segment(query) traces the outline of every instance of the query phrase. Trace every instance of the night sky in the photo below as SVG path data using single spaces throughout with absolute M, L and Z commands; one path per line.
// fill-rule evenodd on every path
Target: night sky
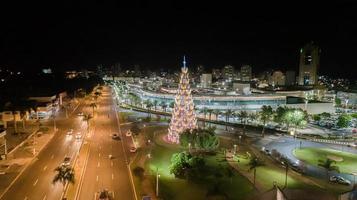
M 229 64 L 239 67 L 243 64 L 251 64 L 255 73 L 268 69 L 298 69 L 299 50 L 306 42 L 315 41 L 322 49 L 320 74 L 357 78 L 357 4 L 352 1 L 337 1 L 333 4 L 326 1 L 315 3 L 311 1 L 282 2 L 270 1 L 249 1 L 249 4 L 200 1 L 195 3 L 188 1 L 168 1 L 127 1 L 131 3 L 120 3 L 113 1 L 102 3 L 91 1 L 83 1 L 79 3 L 34 3 L 6 5 L 1 6 L 0 23 L 0 66 L 23 69 L 35 69 L 50 67 L 54 69 L 81 68 L 93 67 L 99 64 L 109 65 L 118 62 L 124 67 L 130 67 L 137 63 L 143 68 L 157 69 L 164 68 L 176 69 L 180 66 L 183 53 L 187 56 L 189 66 L 203 65 L 207 68 L 220 67 Z

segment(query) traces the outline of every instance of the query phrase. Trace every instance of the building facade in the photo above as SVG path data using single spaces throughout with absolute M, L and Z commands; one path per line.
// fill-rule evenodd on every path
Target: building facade
M 242 82 L 243 81 L 251 81 L 252 77 L 252 70 L 251 66 L 247 65 L 243 65 L 241 68 L 240 74 Z
M 204 88 L 210 88 L 212 83 L 212 74 L 202 74 L 201 77 L 201 87 Z
M 320 55 L 321 51 L 319 47 L 312 42 L 303 47 L 300 51 L 299 75 L 299 85 L 316 85 L 318 80 L 318 76 L 317 75 L 320 63 Z

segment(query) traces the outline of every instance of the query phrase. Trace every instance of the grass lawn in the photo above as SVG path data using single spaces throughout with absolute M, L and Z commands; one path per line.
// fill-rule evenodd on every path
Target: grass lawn
M 170 162 L 172 154 L 182 151 L 181 147 L 177 145 L 170 145 L 164 144 L 158 139 L 155 146 L 151 152 L 152 158 L 147 164 L 146 171 L 154 175 L 158 169 L 160 176 L 160 195 L 163 199 L 178 200 L 184 200 L 193 199 L 197 200 L 210 199 L 206 197 L 207 193 L 213 193 L 217 194 L 216 199 L 225 199 L 222 197 L 226 195 L 226 199 L 245 199 L 254 193 L 253 187 L 247 179 L 234 172 L 234 176 L 230 178 L 224 173 L 228 165 L 223 156 L 220 152 L 219 154 L 205 157 L 206 165 L 204 172 L 201 172 L 202 174 L 197 180 L 193 181 L 175 178 L 169 171 Z
M 328 158 L 336 158 L 337 162 L 336 163 L 337 166 L 339 166 L 340 172 L 345 173 L 351 173 L 357 171 L 357 154 L 354 154 L 335 150 L 326 148 L 304 148 L 300 149 L 295 149 L 294 151 L 294 155 L 298 158 L 310 164 L 317 166 L 318 164 L 318 160 L 324 160 Z
M 285 183 L 285 169 L 281 168 L 281 169 L 267 165 L 262 165 L 264 166 L 259 166 L 256 171 L 256 179 L 257 183 L 263 186 L 265 190 L 268 190 L 272 188 L 275 181 L 279 186 L 283 187 Z M 307 185 L 300 181 L 288 175 L 287 181 L 288 183 L 287 187 L 291 189 L 293 188 L 296 189 L 300 188 L 301 189 L 309 187 L 310 189 L 311 185 Z M 249 159 L 244 156 L 239 156 L 239 166 L 244 170 L 248 171 L 249 167 L 248 165 L 249 161 Z M 250 172 L 253 173 L 253 171 Z

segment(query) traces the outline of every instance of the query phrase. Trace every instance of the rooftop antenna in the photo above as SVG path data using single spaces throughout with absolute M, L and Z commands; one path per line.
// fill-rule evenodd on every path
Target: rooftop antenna
M 186 63 L 185 54 L 183 57 L 183 68 L 186 68 Z

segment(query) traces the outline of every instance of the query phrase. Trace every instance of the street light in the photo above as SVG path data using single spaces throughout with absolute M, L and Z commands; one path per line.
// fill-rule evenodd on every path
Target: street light
M 157 167 L 156 180 L 156 194 L 157 198 L 159 195 L 159 182 L 160 174 L 158 173 L 158 169 Z
M 241 145 L 241 140 L 242 136 L 240 134 L 239 136 L 239 142 Z
M 237 145 L 236 144 L 232 145 L 234 146 L 234 155 L 236 155 L 237 147 Z

